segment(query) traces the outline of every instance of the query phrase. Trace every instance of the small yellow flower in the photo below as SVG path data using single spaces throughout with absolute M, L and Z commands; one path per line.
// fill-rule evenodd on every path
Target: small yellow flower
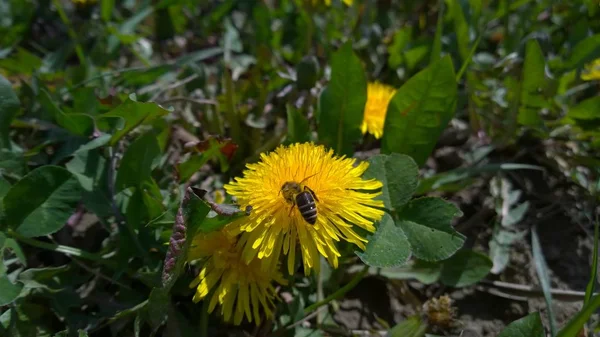
M 599 80 L 600 78 L 600 58 L 598 58 L 585 66 L 584 70 L 581 75 L 581 79 L 587 81 L 595 80 Z
M 269 269 L 278 262 L 281 253 L 287 255 L 288 270 L 291 275 L 294 271 L 295 258 L 297 243 L 300 248 L 305 272 L 308 276 L 312 267 L 319 271 L 319 260 L 321 255 L 328 259 L 336 268 L 340 254 L 334 243 L 343 239 L 364 249 L 367 240 L 355 231 L 354 224 L 370 232 L 376 231 L 373 222 L 380 219 L 384 212 L 374 207 L 383 207 L 383 201 L 372 199 L 382 192 L 375 192 L 382 187 L 382 183 L 376 179 L 365 180 L 360 177 L 368 167 L 368 162 L 362 162 L 356 165 L 356 159 L 335 156 L 332 150 L 309 143 L 281 146 L 269 154 L 261 154 L 260 163 L 248 164 L 243 177 L 223 186 L 229 194 L 236 197 L 242 209 L 248 206 L 252 207 L 251 214 L 228 225 L 232 229 L 243 233 L 239 243 L 244 245 L 243 254 L 244 260 L 249 262 L 258 257 Z M 297 207 L 287 200 L 282 192 L 283 185 L 289 182 L 299 183 L 303 191 L 311 190 L 316 197 L 317 219 L 313 226 L 305 220 Z
M 361 127 L 362 134 L 368 133 L 373 134 L 376 139 L 382 138 L 387 109 L 390 102 L 396 91 L 394 88 L 377 82 L 369 83 L 367 87 L 367 101 L 365 107 L 363 121 Z
M 353 0 L 342 0 L 342 2 L 349 6 L 351 6 L 353 4 Z M 331 6 L 332 0 L 324 0 L 324 2 L 327 6 Z M 312 0 L 313 5 L 315 5 L 322 0 Z
M 264 271 L 258 259 L 247 264 L 241 259 L 241 250 L 236 243 L 237 239 L 227 231 L 223 230 L 206 234 L 202 233 L 197 235 L 194 239 L 187 260 L 205 259 L 198 275 L 190 285 L 191 288 L 197 287 L 193 299 L 194 303 L 204 299 L 214 290 L 208 306 L 209 313 L 213 311 L 218 303 L 221 308 L 221 313 L 225 321 L 230 321 L 233 315 L 233 323 L 239 326 L 245 314 L 248 321 L 254 320 L 256 324 L 260 323 L 261 307 L 268 318 L 272 318 L 276 291 L 272 281 L 276 281 L 284 285 L 285 281 L 277 270 Z

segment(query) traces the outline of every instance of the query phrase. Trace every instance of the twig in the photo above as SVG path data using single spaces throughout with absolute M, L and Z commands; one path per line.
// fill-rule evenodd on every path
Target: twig
M 536 298 L 543 297 L 543 293 L 542 290 L 532 286 L 523 285 L 498 281 L 493 281 L 483 280 L 478 287 L 482 290 L 493 294 L 499 296 L 522 301 L 531 298 Z M 585 292 L 579 291 L 555 289 L 551 289 L 551 292 L 553 299 L 565 302 L 574 302 L 583 301 L 585 297 Z
M 184 102 L 191 103 L 199 105 L 218 105 L 218 103 L 216 100 L 206 99 L 194 99 L 186 97 L 180 96 L 175 96 L 177 97 L 172 97 L 168 99 L 160 101 L 159 104 L 163 105 L 182 101 Z

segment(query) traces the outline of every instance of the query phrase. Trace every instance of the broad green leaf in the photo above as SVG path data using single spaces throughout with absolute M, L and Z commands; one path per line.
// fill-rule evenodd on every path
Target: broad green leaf
M 90 136 L 94 130 L 94 121 L 92 117 L 84 114 L 76 113 L 72 113 L 68 114 L 63 112 L 55 103 L 48 92 L 42 88 L 38 98 L 40 103 L 50 114 L 60 126 L 78 136 Z
M 404 321 L 398 324 L 392 328 L 389 332 L 389 337 L 420 337 L 424 336 L 427 329 L 427 323 L 423 321 L 421 317 L 417 315 L 408 318 Z
M 416 260 L 412 265 L 405 267 L 380 269 L 379 274 L 387 278 L 403 280 L 415 279 L 424 284 L 431 284 L 437 282 L 440 276 L 442 264 L 439 262 L 431 262 L 420 260 Z
M 537 232 L 534 226 L 531 231 L 531 242 L 533 259 L 536 271 L 542 290 L 546 304 L 546 309 L 550 325 L 551 335 L 556 337 L 556 318 L 552 306 L 552 297 L 550 279 L 548 272 L 548 267 L 545 260 Z
M 440 279 L 442 283 L 448 286 L 459 288 L 474 284 L 484 278 L 490 271 L 492 267 L 492 262 L 487 255 L 468 250 L 461 250 L 448 259 L 443 262 Z
M 55 232 L 64 226 L 67 220 L 72 215 L 81 196 L 78 182 L 69 171 L 61 167 L 48 165 L 35 169 L 12 186 L 3 200 L 6 225 L 24 236 L 33 237 L 50 234 Z
M 404 51 L 407 46 L 411 41 L 413 32 L 413 26 L 405 26 L 394 34 L 393 42 L 388 48 L 388 63 L 391 68 L 397 68 L 403 63 L 404 59 Z
M 300 143 L 309 141 L 309 134 L 310 130 L 308 121 L 305 116 L 303 116 L 300 110 L 291 105 L 287 105 L 287 126 L 288 128 L 286 141 L 293 143 Z
M 454 25 L 454 31 L 456 35 L 459 53 L 463 62 L 467 61 L 470 48 L 470 42 L 469 27 L 464 15 L 460 0 L 447 0 L 449 8 L 449 12 L 452 17 Z
M 519 111 L 518 114 L 518 122 L 523 125 L 530 126 L 540 126 L 543 122 L 540 115 L 540 110 L 547 105 L 541 93 L 542 89 L 546 86 L 545 71 L 545 59 L 542 51 L 536 39 L 530 39 L 526 46 L 525 57 L 522 74 L 522 80 Z
M 570 56 L 564 64 L 565 70 L 569 70 L 582 67 L 584 64 L 593 60 L 596 58 L 600 57 L 600 34 L 596 34 L 591 36 L 590 36 L 575 45 Z
M 389 267 L 394 267 L 402 265 L 407 261 L 411 253 L 409 243 L 401 228 L 397 227 L 390 215 L 385 214 L 380 222 L 376 232 L 369 236 L 369 241 L 364 252 L 355 252 L 364 263 L 372 267 L 378 267 L 382 268 Z
M 382 192 L 380 199 L 384 201 L 384 204 L 387 209 L 399 209 L 408 202 L 417 188 L 418 180 L 418 168 L 413 159 L 408 156 L 401 154 L 393 153 L 389 155 L 375 155 L 369 159 L 370 166 L 362 177 L 369 179 L 375 178 L 383 183 Z
M 438 138 L 454 114 L 457 96 L 457 86 L 452 62 L 449 56 L 445 57 L 409 79 L 396 93 L 388 106 L 382 142 L 382 153 L 397 152 L 411 156 L 420 165 L 424 164 L 434 147 Z
M 363 115 L 367 97 L 367 79 L 361 61 L 354 53 L 352 49 L 352 45 L 349 41 L 341 47 L 331 58 L 331 80 L 320 96 L 319 105 L 318 128 L 319 141 L 332 148 L 339 154 L 351 155 L 355 144 L 361 137 L 360 127 L 363 120 Z
M 84 151 L 77 150 L 75 155 L 65 166 L 77 179 L 84 190 L 90 192 L 94 192 L 99 183 L 103 182 L 106 175 L 107 161 L 99 152 L 94 150 Z
M 20 108 L 20 103 L 18 98 L 14 92 L 11 83 L 0 74 L 0 149 L 5 148 L 10 149 L 11 146 L 9 134 L 9 129 L 12 121 L 18 113 Z
M 8 279 L 7 275 L 0 274 L 0 306 L 3 306 L 12 303 L 20 294 L 23 287 L 22 283 L 13 283 Z
M 154 132 L 151 131 L 144 134 L 133 141 L 127 149 L 120 163 L 116 178 L 115 187 L 116 193 L 126 188 L 140 185 L 150 177 L 152 169 L 152 164 L 155 159 L 161 155 L 159 146 Z
M 574 119 L 587 120 L 591 120 L 600 119 L 600 96 L 594 96 L 594 97 L 583 100 L 573 107 L 570 107 L 568 110 L 567 117 Z
M 461 216 L 462 212 L 451 203 L 438 198 L 425 197 L 413 200 L 410 202 L 399 212 L 397 224 L 403 229 L 411 245 L 412 251 L 414 256 L 420 259 L 428 261 L 437 261 L 446 259 L 453 255 L 457 250 L 461 248 L 465 240 L 465 236 L 455 231 L 451 224 L 454 217 Z
M 142 124 L 148 124 L 158 118 L 167 114 L 167 110 L 154 103 L 147 102 L 147 103 L 138 102 L 130 95 L 129 99 L 111 111 L 102 115 L 96 116 L 96 120 L 98 127 L 102 130 L 108 131 L 112 126 L 117 125 L 118 127 L 111 139 L 110 144 L 113 145 L 117 143 L 120 139 L 134 128 Z
M 546 335 L 542 323 L 539 312 L 535 312 L 524 317 L 509 324 L 497 337 L 545 337 Z

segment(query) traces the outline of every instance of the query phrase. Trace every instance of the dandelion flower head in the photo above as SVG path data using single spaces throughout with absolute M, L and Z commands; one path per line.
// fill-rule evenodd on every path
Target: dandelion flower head
M 239 325 L 245 316 L 248 321 L 259 324 L 262 310 L 268 318 L 273 316 L 274 301 L 276 293 L 273 280 L 282 284 L 286 283 L 281 274 L 276 270 L 265 271 L 258 260 L 252 261 L 247 265 L 241 258 L 241 252 L 237 245 L 237 238 L 224 230 L 207 233 L 201 233 L 195 236 L 189 251 L 188 260 L 204 259 L 199 274 L 189 286 L 197 289 L 192 301 L 196 302 L 206 299 L 214 288 L 208 309 L 210 314 L 219 303 L 224 321 L 230 321 L 233 317 L 233 323 Z
M 382 183 L 375 179 L 361 179 L 362 175 L 369 166 L 366 161 L 355 165 L 356 159 L 335 156 L 332 150 L 309 143 L 281 146 L 271 153 L 261 155 L 261 159 L 258 163 L 248 164 L 243 176 L 224 186 L 226 191 L 237 198 L 238 204 L 243 208 L 251 205 L 252 211 L 249 216 L 232 222 L 229 226 L 242 233 L 240 244 L 244 245 L 243 254 L 244 260 L 251 261 L 257 257 L 269 268 L 278 261 L 281 254 L 287 255 L 288 273 L 293 274 L 295 262 L 296 248 L 300 248 L 305 273 L 309 274 L 314 267 L 318 272 L 320 255 L 324 256 L 333 266 L 337 268 L 340 254 L 334 242 L 345 240 L 364 249 L 367 240 L 355 231 L 354 225 L 371 232 L 376 231 L 373 222 L 382 218 L 383 201 L 373 199 L 381 193 Z M 303 217 L 298 208 L 285 198 L 282 189 L 283 185 L 290 182 L 299 183 L 303 191 L 311 190 L 316 197 L 317 218 L 314 224 L 308 223 Z
M 583 71 L 581 75 L 581 79 L 587 81 L 595 80 L 599 80 L 600 78 L 600 58 L 598 58 L 593 61 L 585 66 Z
M 369 133 L 378 139 L 382 137 L 383 133 L 387 109 L 390 102 L 396 91 L 396 89 L 390 86 L 376 82 L 368 83 L 367 90 L 367 100 L 364 111 L 363 121 L 361 127 L 362 134 Z

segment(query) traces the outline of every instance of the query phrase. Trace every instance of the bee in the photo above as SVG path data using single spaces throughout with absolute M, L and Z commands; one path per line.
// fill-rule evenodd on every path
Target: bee
M 307 186 L 302 185 L 302 183 L 312 176 L 308 176 L 299 183 L 292 181 L 285 182 L 282 186 L 280 193 L 282 193 L 285 200 L 292 205 L 290 212 L 290 216 L 295 206 L 297 206 L 300 213 L 306 222 L 312 225 L 316 224 L 317 216 L 317 210 L 315 201 L 319 201 L 315 193 Z

